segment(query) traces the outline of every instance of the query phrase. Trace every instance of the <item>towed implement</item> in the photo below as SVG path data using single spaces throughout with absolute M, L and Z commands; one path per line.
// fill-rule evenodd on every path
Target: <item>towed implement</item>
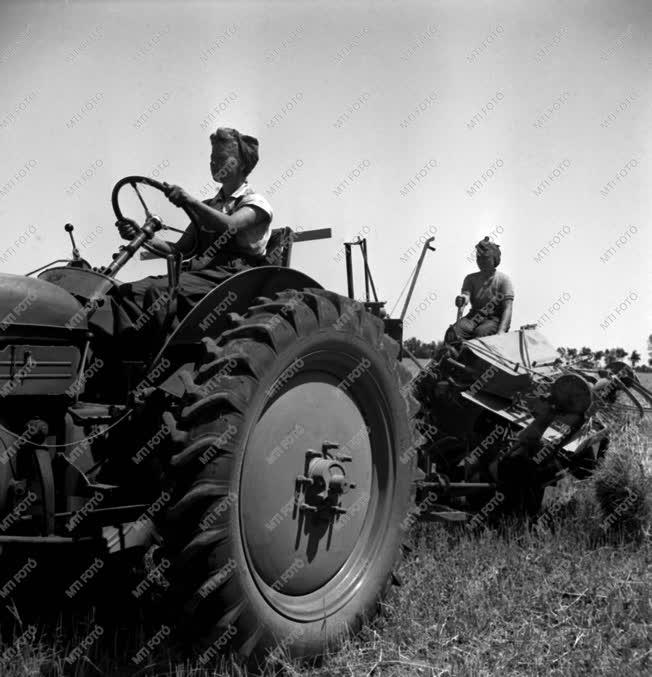
M 421 516 L 448 521 L 483 521 L 492 511 L 536 514 L 540 509 L 545 489 L 569 474 L 581 479 L 590 476 L 608 447 L 612 416 L 611 409 L 619 393 L 624 392 L 642 414 L 643 408 L 639 397 L 652 403 L 652 395 L 640 385 L 632 369 L 621 363 L 614 363 L 604 370 L 564 366 L 555 350 L 537 330 L 525 327 L 513 332 L 463 342 L 453 356 L 449 354 L 431 362 L 417 377 L 414 383 L 415 394 L 422 404 L 421 431 L 426 440 L 419 450 L 419 464 L 425 476 L 418 484 Z
M 586 479 L 594 470 L 609 445 L 609 434 L 614 424 L 614 407 L 622 396 L 629 401 L 629 408 L 642 416 L 652 403 L 652 393 L 642 386 L 634 370 L 621 362 L 613 362 L 604 369 L 564 363 L 556 350 L 532 324 L 513 332 L 447 344 L 424 366 L 403 347 L 402 352 L 414 361 L 419 372 L 407 387 L 422 406 L 417 417 L 420 442 L 402 452 L 399 460 L 404 464 L 418 458 L 417 500 L 406 526 L 420 520 L 465 523 L 473 528 L 508 513 L 535 515 L 540 510 L 545 489 L 569 475 Z M 369 267 L 366 239 L 345 243 L 349 297 L 354 298 L 352 251 L 356 245 L 362 254 L 367 308 L 384 316 L 384 302 L 379 302 Z M 399 319 L 384 318 L 387 331 L 402 337 L 403 323 L 417 279 L 435 237 L 426 238 L 413 272 L 405 287 L 409 289 Z
M 613 422 L 613 407 L 619 396 L 628 398 L 630 408 L 643 415 L 645 405 L 652 405 L 652 393 L 642 386 L 634 371 L 624 363 L 615 362 L 602 369 L 564 363 L 555 349 L 533 325 L 526 325 L 515 331 L 448 344 L 425 367 L 415 360 L 419 371 L 410 387 L 421 404 L 418 427 L 425 442 L 410 451 L 419 457 L 419 467 L 423 475 L 418 482 L 417 505 L 413 514 L 423 519 L 470 523 L 477 525 L 506 512 L 534 515 L 540 509 L 545 489 L 569 474 L 579 478 L 589 477 L 606 451 Z M 431 248 L 429 239 L 425 244 L 410 287 L 411 291 L 426 253 Z

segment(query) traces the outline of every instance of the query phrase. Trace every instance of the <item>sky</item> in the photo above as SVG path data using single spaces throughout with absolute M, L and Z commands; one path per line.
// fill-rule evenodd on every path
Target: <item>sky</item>
M 273 204 L 274 225 L 297 229 L 332 228 L 332 239 L 295 244 L 292 264 L 335 292 L 347 291 L 342 243 L 359 235 L 367 237 L 371 268 L 380 297 L 391 311 L 415 264 L 423 240 L 434 233 L 436 251 L 428 253 L 407 314 L 405 336 L 439 340 L 455 317 L 454 299 L 466 274 L 475 270 L 473 245 L 487 234 L 502 246 L 501 270 L 511 276 L 516 290 L 512 328 L 536 322 L 554 345 L 635 348 L 647 359 L 646 338 L 652 331 L 651 143 L 652 3 L 645 0 L 604 1 L 400 2 L 21 2 L 3 0 L 0 13 L 0 271 L 21 274 L 71 251 L 63 225 L 71 221 L 82 253 L 94 265 L 106 264 L 120 243 L 110 203 L 111 188 L 123 175 L 142 174 L 177 184 L 203 200 L 217 189 L 209 174 L 210 132 L 228 125 L 259 138 L 261 158 L 249 182 Z M 164 262 L 133 259 L 119 276 L 126 281 L 166 271 Z M 150 194 L 152 207 L 170 225 L 185 228 L 186 218 L 160 195 Z M 125 198 L 123 212 L 141 219 L 139 206 Z

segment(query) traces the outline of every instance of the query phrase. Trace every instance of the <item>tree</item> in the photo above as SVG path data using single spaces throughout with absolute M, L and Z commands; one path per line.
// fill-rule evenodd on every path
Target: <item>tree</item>
M 605 359 L 605 365 L 608 366 L 617 360 L 616 359 L 614 352 L 610 349 L 605 349 L 604 353 Z
M 416 357 L 420 357 L 419 353 L 421 352 L 422 347 L 422 343 L 417 337 L 411 337 L 403 342 L 406 349 L 410 352 Z
M 588 366 L 593 366 L 593 352 L 591 348 L 587 346 L 583 346 L 579 352 L 579 356 L 584 364 Z
M 575 359 L 578 355 L 578 350 L 575 348 L 567 348 L 566 350 L 569 361 Z
M 622 348 L 623 347 L 618 347 L 617 349 L 616 347 L 614 353 L 617 360 L 622 360 L 627 357 L 627 351 Z
M 629 357 L 632 367 L 635 368 L 637 364 L 641 361 L 641 356 L 636 350 L 632 350 L 632 351 Z
M 427 343 L 415 337 L 411 337 L 404 341 L 404 346 L 414 357 L 424 359 L 432 358 L 435 353 L 439 348 L 443 342 L 434 340 Z
M 593 353 L 593 358 L 595 362 L 596 366 L 600 366 L 602 358 L 603 358 L 605 354 L 603 350 L 598 350 Z

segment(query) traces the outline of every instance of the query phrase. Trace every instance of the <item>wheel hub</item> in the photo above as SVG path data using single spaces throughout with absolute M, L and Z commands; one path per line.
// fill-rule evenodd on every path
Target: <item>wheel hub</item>
M 307 450 L 306 457 L 307 473 L 296 477 L 298 504 L 299 510 L 305 513 L 312 513 L 316 518 L 329 520 L 335 515 L 346 514 L 347 510 L 339 505 L 340 496 L 355 488 L 357 483 L 347 481 L 344 463 L 353 461 L 351 456 L 342 454 L 331 454 L 329 450 L 339 448 L 339 444 L 327 441 L 322 444 L 322 451 L 318 452 L 311 449 Z
M 297 384 L 272 402 L 260 418 L 247 443 L 247 454 L 242 468 L 240 510 L 245 545 L 253 568 L 264 584 L 287 595 L 306 595 L 322 587 L 342 569 L 358 543 L 372 492 L 373 471 L 370 438 L 365 420 L 354 400 L 325 374 L 305 373 L 306 382 Z M 292 436 L 291 431 L 300 425 L 300 432 Z

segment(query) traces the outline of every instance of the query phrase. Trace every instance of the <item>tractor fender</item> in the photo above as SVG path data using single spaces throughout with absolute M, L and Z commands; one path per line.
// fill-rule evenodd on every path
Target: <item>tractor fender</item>
M 228 317 L 229 313 L 245 314 L 255 298 L 261 296 L 272 297 L 275 293 L 290 289 L 323 288 L 320 284 L 306 274 L 290 268 L 275 266 L 261 266 L 239 272 L 218 285 L 201 300 L 182 321 L 163 346 L 153 362 L 152 375 L 157 374 L 150 384 L 177 395 L 183 393 L 183 384 L 177 376 L 178 367 L 188 364 L 191 360 L 183 356 L 189 352 L 183 350 L 183 346 L 198 345 L 202 338 L 208 337 L 216 339 L 225 331 L 230 328 Z

